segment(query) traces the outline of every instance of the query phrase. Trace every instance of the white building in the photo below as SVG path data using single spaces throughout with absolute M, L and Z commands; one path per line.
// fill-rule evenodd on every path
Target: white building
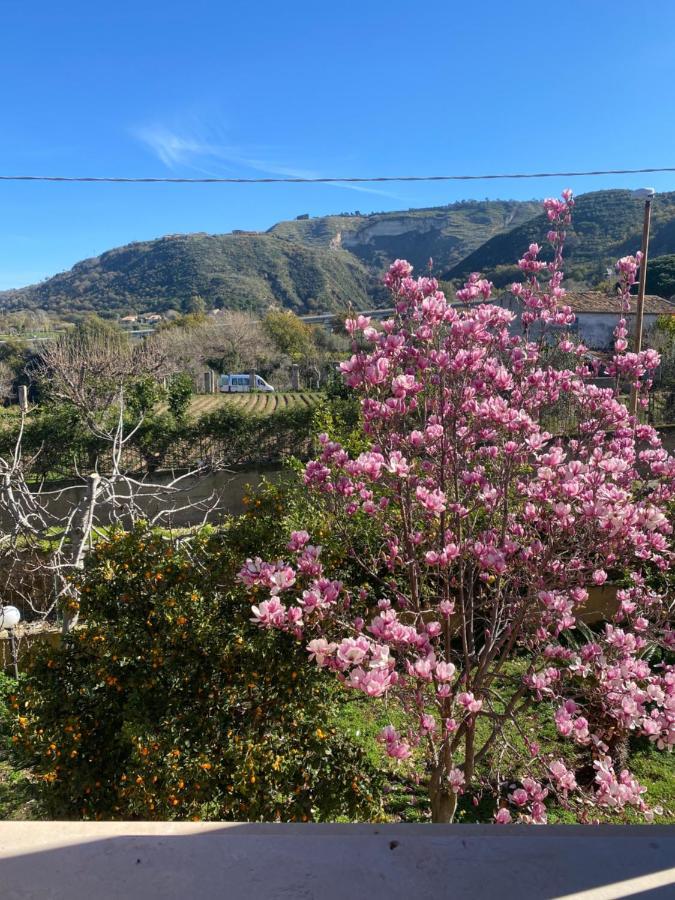
M 595 291 L 568 291 L 563 302 L 570 306 L 576 315 L 576 321 L 571 328 L 590 350 L 611 350 L 613 343 L 613 333 L 621 313 L 621 302 L 618 296 Z M 655 295 L 646 295 L 645 300 L 643 329 L 646 334 L 660 316 L 675 316 L 675 304 Z M 507 291 L 492 301 L 515 312 L 520 310 L 520 301 Z M 632 297 L 628 320 L 629 331 L 633 331 L 636 306 L 636 298 Z

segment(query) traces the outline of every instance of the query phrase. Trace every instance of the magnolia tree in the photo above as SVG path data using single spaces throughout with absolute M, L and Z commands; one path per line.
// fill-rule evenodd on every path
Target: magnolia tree
M 405 728 L 389 725 L 378 735 L 385 752 L 396 760 L 425 763 L 433 821 L 452 822 L 460 793 L 495 794 L 495 821 L 545 822 L 547 796 L 576 811 L 580 821 L 591 821 L 594 807 L 617 809 L 632 806 L 649 816 L 643 788 L 619 762 L 618 748 L 628 735 L 645 735 L 661 749 L 675 744 L 675 667 L 667 663 L 675 641 L 668 624 L 673 599 L 650 586 L 669 565 L 671 527 L 663 509 L 674 496 L 675 460 L 664 451 L 655 430 L 631 417 L 618 392 L 631 386 L 643 393 L 659 360 L 656 352 L 627 353 L 625 313 L 616 327 L 614 356 L 607 372 L 615 377 L 615 389 L 599 387 L 584 347 L 570 333 L 574 319 L 562 289 L 562 248 L 574 201 L 566 191 L 561 200 L 546 200 L 553 260 L 544 262 L 535 243 L 518 263 L 525 279 L 512 287 L 521 308 L 520 316 L 488 302 L 492 285 L 474 274 L 452 306 L 431 278 L 412 279 L 410 264 L 397 260 L 386 277 L 396 313 L 377 327 L 363 316 L 347 321 L 356 352 L 342 367 L 347 384 L 360 395 L 368 450 L 353 458 L 341 445 L 322 435 L 322 455 L 305 467 L 305 485 L 323 497 L 335 524 L 366 518 L 378 541 L 373 552 L 358 550 L 364 584 L 346 585 L 332 579 L 307 531 L 291 534 L 288 561 L 248 560 L 239 575 L 255 594 L 254 619 L 261 627 L 290 632 L 303 642 L 317 666 L 334 673 L 348 689 L 402 708 Z M 595 633 L 582 624 L 590 587 L 604 584 L 609 575 L 623 579 L 616 613 Z M 528 709 L 545 701 L 560 736 L 570 741 L 570 753 L 546 754 L 529 730 Z M 546 414 L 563 399 L 574 408 L 573 432 L 555 435 L 545 429 Z M 639 256 L 618 262 L 625 311 L 639 264 Z M 569 369 L 554 365 L 553 345 L 574 361 Z M 516 769 L 512 753 L 523 751 Z M 584 756 L 586 767 L 569 762 Z

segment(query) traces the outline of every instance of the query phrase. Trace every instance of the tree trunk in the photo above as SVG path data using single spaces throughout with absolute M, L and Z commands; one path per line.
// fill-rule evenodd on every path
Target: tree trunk
M 608 742 L 608 752 L 617 774 L 628 765 L 630 750 L 630 741 L 627 735 L 620 734 L 612 737 Z
M 433 771 L 430 781 L 429 792 L 431 803 L 433 823 L 446 824 L 452 822 L 456 811 L 457 803 L 457 794 L 450 789 L 447 782 L 447 774 L 442 764 Z

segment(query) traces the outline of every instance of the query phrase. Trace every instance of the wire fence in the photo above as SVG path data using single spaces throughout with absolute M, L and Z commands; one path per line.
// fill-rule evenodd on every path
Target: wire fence
M 556 436 L 574 435 L 579 431 L 581 416 L 578 406 L 570 396 L 563 396 L 558 402 L 547 409 L 541 420 L 541 425 L 548 431 Z M 649 393 L 647 408 L 640 413 L 641 420 L 656 427 L 675 425 L 675 386 L 653 390 Z M 619 398 L 627 407 L 629 402 L 629 394 L 624 394 Z
M 298 404 L 266 415 L 253 415 L 228 406 L 203 415 L 199 419 L 173 423 L 151 421 L 142 425 L 124 447 L 119 470 L 130 474 L 141 475 L 163 470 L 218 469 L 238 469 L 278 463 L 292 456 L 307 460 L 312 452 L 315 415 L 315 406 Z M 26 429 L 24 436 L 24 450 L 29 462 L 31 480 L 68 481 L 93 471 L 106 475 L 113 471 L 112 444 L 84 430 L 69 431 L 69 441 L 55 442 L 53 430 L 45 431 L 38 421 Z M 16 437 L 16 429 L 0 429 L 0 455 L 10 456 Z

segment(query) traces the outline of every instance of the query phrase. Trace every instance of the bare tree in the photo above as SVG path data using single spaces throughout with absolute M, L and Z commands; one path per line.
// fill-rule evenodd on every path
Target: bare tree
M 199 374 L 206 365 L 223 372 L 247 371 L 253 368 L 268 368 L 278 362 L 278 356 L 262 328 L 260 320 L 247 313 L 236 311 L 227 311 L 205 321 L 195 323 L 185 327 L 175 326 L 160 331 L 154 338 L 158 355 L 172 364 L 177 370 L 188 371 Z
M 272 347 L 259 319 L 238 311 L 229 311 L 220 314 L 209 331 L 205 345 L 206 351 L 209 357 L 221 360 L 221 369 L 226 372 L 246 371 L 253 367 L 268 367 L 276 362 L 277 355 Z
M 111 526 L 131 527 L 142 517 L 152 524 L 169 524 L 177 512 L 188 513 L 191 523 L 204 522 L 217 506 L 217 496 L 194 502 L 189 493 L 193 479 L 211 469 L 205 464 L 183 474 L 168 473 L 164 479 L 131 472 L 125 464 L 125 450 L 142 424 L 145 413 L 136 409 L 131 416 L 126 397 L 136 378 L 150 375 L 158 378 L 169 369 L 163 344 L 155 341 L 133 345 L 107 330 L 97 333 L 71 334 L 43 347 L 37 371 L 51 398 L 69 404 L 79 410 L 88 429 L 106 446 L 106 468 L 80 475 L 72 484 L 49 491 L 46 480 L 35 480 L 35 464 L 41 451 L 31 456 L 24 452 L 24 435 L 30 411 L 22 405 L 16 440 L 10 453 L 0 459 L 0 512 L 4 528 L 0 538 L 0 554 L 6 571 L 22 574 L 13 587 L 32 611 L 39 611 L 30 594 L 21 587 L 38 581 L 51 584 L 51 603 L 40 611 L 47 616 L 60 607 L 65 632 L 71 630 L 78 620 L 79 594 L 72 575 L 83 568 L 86 555 L 95 540 L 105 535 Z
M 159 378 L 173 371 L 165 349 L 159 341 L 154 340 L 132 343 L 126 335 L 111 328 L 103 330 L 81 331 L 61 336 L 58 340 L 42 344 L 34 375 L 48 385 L 48 391 L 52 398 L 70 403 L 90 418 L 113 406 L 119 393 L 132 379 L 146 375 Z

